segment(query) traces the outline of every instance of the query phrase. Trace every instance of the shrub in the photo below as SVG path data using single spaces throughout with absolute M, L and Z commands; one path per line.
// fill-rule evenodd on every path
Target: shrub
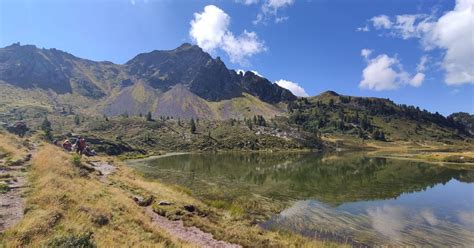
M 75 154 L 73 155 L 71 160 L 72 160 L 73 165 L 78 166 L 82 165 L 81 164 L 81 157 L 77 154 Z
M 0 193 L 5 193 L 9 191 L 9 188 L 7 184 L 1 183 L 0 184 Z

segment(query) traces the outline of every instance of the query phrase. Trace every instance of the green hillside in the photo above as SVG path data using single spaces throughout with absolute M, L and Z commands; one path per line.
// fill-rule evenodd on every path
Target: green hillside
M 320 134 L 340 134 L 364 140 L 397 141 L 430 142 L 442 142 L 446 143 L 459 142 L 471 142 L 472 138 L 465 125 L 452 118 L 447 118 L 437 113 L 431 113 L 413 106 L 397 104 L 388 99 L 344 96 L 328 91 L 317 96 L 308 98 L 302 98 L 288 105 L 290 122 L 300 126 L 307 131 Z

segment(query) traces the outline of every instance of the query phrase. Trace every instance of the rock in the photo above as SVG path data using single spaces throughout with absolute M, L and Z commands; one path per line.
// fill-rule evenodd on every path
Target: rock
M 189 212 L 194 212 L 196 211 L 196 207 L 193 205 L 186 205 L 185 204 L 184 209 Z
M 161 201 L 157 204 L 163 206 L 173 205 L 174 203 L 167 201 Z
M 133 200 L 137 203 L 144 200 L 143 199 L 143 198 L 139 196 L 133 196 Z
M 138 202 L 138 205 L 141 206 L 149 206 L 153 203 L 154 199 L 154 196 L 150 195 L 150 196 L 143 200 Z
M 134 196 L 133 199 L 138 205 L 143 207 L 150 206 L 153 202 L 154 200 L 154 196 L 151 195 L 146 198 L 144 198 L 140 196 Z
M 109 217 L 103 214 L 96 214 L 91 217 L 91 221 L 98 226 L 103 226 L 108 224 L 109 222 Z

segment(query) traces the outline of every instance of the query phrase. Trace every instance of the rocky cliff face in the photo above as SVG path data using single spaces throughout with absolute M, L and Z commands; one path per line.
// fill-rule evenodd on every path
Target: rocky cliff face
M 71 56 L 54 49 L 50 50 L 41 50 L 32 45 L 20 46 L 18 43 L 13 45 L 0 49 L 0 80 L 4 81 L 19 87 L 26 88 L 33 86 L 45 89 L 51 89 L 59 93 L 70 93 L 72 89 L 69 81 L 72 75 L 72 65 L 68 60 Z
M 125 65 L 130 75 L 136 78 L 143 79 L 153 87 L 158 88 L 165 91 L 178 84 L 186 86 L 190 91 L 207 100 L 214 101 L 229 99 L 240 96 L 245 92 L 255 96 L 268 103 L 275 103 L 283 101 L 289 101 L 297 99 L 291 92 L 275 84 L 250 72 L 243 75 L 228 69 L 219 57 L 215 59 L 198 47 L 186 43 L 175 49 L 168 51 L 155 51 L 138 55 Z
M 464 129 L 464 130 L 472 135 L 474 135 L 474 115 L 464 112 L 456 112 L 458 113 L 454 113 L 448 116 L 448 119 L 452 119 L 454 121 Z
M 0 49 L 0 80 L 17 87 L 26 88 L 38 88 L 46 90 L 51 90 L 59 94 L 74 93 L 84 96 L 97 99 L 105 97 L 112 88 L 118 83 L 120 78 L 124 76 L 120 65 L 116 65 L 110 62 L 98 62 L 82 59 L 65 52 L 55 49 L 40 49 L 32 45 L 21 45 L 17 43 L 10 46 Z

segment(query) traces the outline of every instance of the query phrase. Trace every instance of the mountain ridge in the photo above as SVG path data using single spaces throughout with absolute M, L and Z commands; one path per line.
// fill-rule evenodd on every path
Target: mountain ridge
M 270 117 L 284 112 L 285 108 L 272 107 L 298 98 L 289 91 L 251 72 L 240 74 L 226 66 L 219 57 L 213 58 L 198 46 L 185 43 L 173 50 L 154 50 L 150 52 L 138 54 L 124 64 L 117 64 L 107 61 L 96 61 L 80 58 L 61 50 L 40 48 L 33 45 L 22 45 L 15 43 L 0 49 L 0 82 L 12 86 L 30 90 L 40 89 L 46 96 L 59 105 L 79 105 L 75 100 L 80 98 L 82 106 L 88 108 L 89 113 L 96 112 L 107 115 L 116 115 L 123 114 L 136 115 L 150 112 L 155 116 L 170 115 L 166 108 L 175 108 L 173 105 L 156 105 L 165 102 L 159 96 L 173 95 L 175 99 L 174 104 L 194 99 L 198 102 L 211 102 L 201 104 L 202 110 L 197 106 L 188 105 L 177 117 L 200 117 L 198 113 L 209 111 L 208 105 L 223 105 L 218 103 L 223 101 L 252 102 L 248 97 L 255 97 L 263 102 L 236 109 L 226 109 L 222 111 L 213 111 L 213 114 L 204 116 L 211 118 L 251 116 L 252 113 L 228 115 L 234 113 L 259 106 L 255 112 Z M 142 94 L 143 98 L 131 93 L 141 91 L 145 87 L 147 92 Z M 266 114 L 264 110 L 275 109 Z M 177 87 L 181 90 L 173 91 Z

